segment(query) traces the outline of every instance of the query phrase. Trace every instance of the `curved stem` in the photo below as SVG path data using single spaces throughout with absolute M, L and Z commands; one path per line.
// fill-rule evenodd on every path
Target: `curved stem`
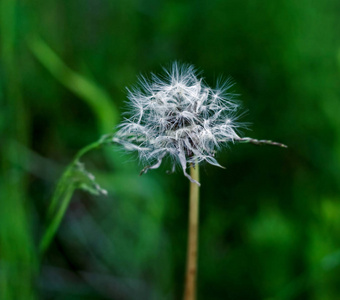
M 199 187 L 195 182 L 190 182 L 190 192 L 189 199 L 190 197 L 189 212 L 188 236 L 187 261 L 185 283 L 184 300 L 196 300 L 196 287 L 197 267 L 198 245 L 198 239 L 199 217 Z M 197 163 L 196 166 L 191 165 L 190 170 L 190 174 L 193 179 L 198 182 L 199 180 L 199 167 Z
M 79 151 L 71 163 L 66 169 L 60 179 L 58 183 L 55 191 L 52 197 L 52 200 L 48 210 L 48 215 L 51 220 L 47 228 L 42 237 L 40 242 L 39 247 L 40 256 L 42 257 L 51 243 L 59 227 L 68 207 L 72 197 L 73 193 L 76 188 L 76 186 L 72 179 L 72 175 L 73 169 L 78 162 L 79 162 L 80 158 L 90 151 L 102 146 L 103 144 L 107 143 L 105 135 L 99 140 L 86 146 Z
M 63 197 L 61 205 L 55 216 L 53 218 L 47 229 L 44 234 L 39 245 L 39 252 L 41 256 L 44 254 L 51 242 L 55 235 L 66 212 L 67 208 L 69 204 L 74 191 L 74 187 L 71 185 L 69 186 L 68 186 Z
M 52 200 L 48 209 L 48 215 L 51 217 L 55 212 L 57 208 L 58 204 L 60 204 L 61 197 L 64 192 L 66 187 L 71 183 L 68 178 L 70 174 L 72 171 L 72 169 L 80 159 L 83 156 L 87 153 L 103 145 L 104 141 L 101 139 L 88 145 L 84 147 L 80 150 L 78 151 L 73 160 L 68 166 L 61 177 L 58 183 L 55 191 L 53 195 Z

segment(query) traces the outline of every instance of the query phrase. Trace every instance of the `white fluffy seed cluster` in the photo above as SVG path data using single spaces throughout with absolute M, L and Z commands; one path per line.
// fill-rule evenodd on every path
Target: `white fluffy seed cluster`
M 175 62 L 169 70 L 164 69 L 165 73 L 161 76 L 152 75 L 150 81 L 144 77 L 140 77 L 139 86 L 129 92 L 129 117 L 124 120 L 112 141 L 122 144 L 126 149 L 138 151 L 139 159 L 149 165 L 143 169 L 141 173 L 145 173 L 148 169 L 155 169 L 160 166 L 164 158 L 170 157 L 173 164 L 173 171 L 177 162 L 179 162 L 186 177 L 195 182 L 186 171 L 187 166 L 205 161 L 213 165 L 220 166 L 214 157 L 217 150 L 227 143 L 239 139 L 237 132 L 239 124 L 234 121 L 238 107 L 233 94 L 228 92 L 232 84 L 228 81 L 213 89 L 207 86 L 192 65 L 182 65 Z

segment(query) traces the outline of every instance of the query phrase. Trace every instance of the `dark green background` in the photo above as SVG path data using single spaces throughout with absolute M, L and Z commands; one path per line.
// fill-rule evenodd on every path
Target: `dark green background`
M 166 175 L 167 166 L 139 177 L 140 166 L 135 155 L 127 155 L 116 145 L 92 152 L 81 160 L 96 175 L 98 183 L 109 192 L 108 196 L 92 196 L 83 191 L 76 192 L 55 239 L 42 260 L 38 256 L 37 245 L 49 221 L 46 213 L 56 182 L 77 151 L 113 129 L 125 108 L 126 86 L 134 86 L 138 75 L 161 71 L 161 67 L 177 60 L 193 64 L 202 70 L 207 83 L 213 86 L 220 75 L 231 76 L 236 83 L 234 90 L 242 101 L 245 112 L 240 121 L 251 122 L 251 131 L 244 131 L 245 136 L 287 143 L 288 149 L 244 144 L 232 145 L 218 154 L 218 160 L 226 170 L 203 164 L 201 168 L 201 197 L 198 288 L 198 299 L 295 299 L 334 300 L 340 298 L 340 148 L 340 3 L 336 0 L 228 0 L 191 1 L 137 0 L 2 0 L 0 4 L 1 48 L 0 75 L 0 299 L 73 299 L 182 299 L 186 246 L 188 181 L 179 170 L 173 175 Z

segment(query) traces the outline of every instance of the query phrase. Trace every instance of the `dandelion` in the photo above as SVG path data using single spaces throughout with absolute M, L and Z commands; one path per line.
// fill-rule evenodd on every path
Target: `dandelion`
M 193 178 L 186 172 L 187 166 L 196 165 L 204 161 L 215 166 L 222 167 L 215 158 L 216 152 L 228 143 L 238 141 L 259 144 L 265 143 L 281 146 L 285 145 L 265 140 L 257 140 L 249 138 L 241 138 L 238 130 L 245 126 L 237 121 L 239 105 L 235 99 L 235 95 L 229 92 L 233 84 L 229 80 L 213 89 L 206 85 L 204 81 L 192 65 L 182 64 L 174 62 L 170 70 L 164 69 L 165 73 L 161 76 L 152 75 L 152 80 L 148 81 L 144 76 L 139 79 L 140 86 L 129 91 L 130 116 L 121 125 L 113 140 L 123 145 L 125 149 L 138 151 L 139 157 L 142 162 L 146 162 L 147 166 L 140 173 L 145 173 L 150 169 L 157 169 L 161 164 L 164 158 L 170 157 L 172 162 L 172 170 L 175 171 L 175 165 L 179 162 L 184 174 L 190 181 L 200 185 L 198 181 Z
M 141 175 L 151 169 L 157 169 L 168 156 L 172 162 L 172 170 L 174 171 L 176 163 L 180 164 L 184 174 L 190 181 L 188 242 L 184 300 L 196 300 L 196 282 L 198 249 L 199 175 L 198 165 L 204 161 L 215 166 L 222 167 L 217 161 L 215 157 L 216 152 L 228 143 L 243 142 L 257 144 L 267 144 L 285 147 L 285 145 L 267 140 L 258 140 L 247 137 L 239 137 L 239 130 L 245 125 L 237 121 L 239 106 L 234 94 L 229 92 L 232 84 L 229 80 L 215 88 L 208 87 L 193 66 L 185 64 L 181 65 L 175 62 L 169 71 L 164 68 L 164 74 L 160 76 L 152 74 L 151 81 L 144 77 L 140 77 L 139 82 L 140 86 L 130 90 L 128 95 L 130 108 L 129 117 L 124 120 L 112 140 L 122 145 L 129 151 L 138 151 L 140 160 L 148 165 L 141 171 Z M 190 165 L 190 176 L 186 171 Z

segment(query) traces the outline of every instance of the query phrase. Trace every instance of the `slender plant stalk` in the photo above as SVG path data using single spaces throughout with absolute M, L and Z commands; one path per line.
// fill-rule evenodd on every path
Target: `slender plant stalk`
M 47 249 L 54 237 L 56 233 L 65 214 L 68 207 L 75 188 L 71 185 L 66 188 L 66 190 L 63 196 L 62 202 L 60 208 L 57 212 L 53 218 L 46 231 L 39 245 L 39 249 L 40 255 L 43 255 Z
M 68 207 L 74 191 L 77 187 L 72 180 L 72 172 L 74 167 L 79 161 L 81 157 L 87 153 L 92 150 L 100 147 L 106 143 L 105 136 L 97 141 L 81 149 L 76 155 L 74 159 L 70 165 L 66 169 L 59 181 L 48 210 L 48 213 L 51 220 L 47 227 L 47 228 L 43 235 L 39 245 L 39 250 L 41 258 L 51 243 L 59 227 Z
M 196 183 L 190 182 L 189 209 L 188 236 L 187 261 L 185 283 L 184 300 L 196 300 L 196 287 L 197 267 L 198 245 L 198 239 L 199 217 L 199 187 Z M 191 165 L 190 170 L 190 174 L 193 180 L 199 181 L 199 167 L 197 163 L 195 166 Z

